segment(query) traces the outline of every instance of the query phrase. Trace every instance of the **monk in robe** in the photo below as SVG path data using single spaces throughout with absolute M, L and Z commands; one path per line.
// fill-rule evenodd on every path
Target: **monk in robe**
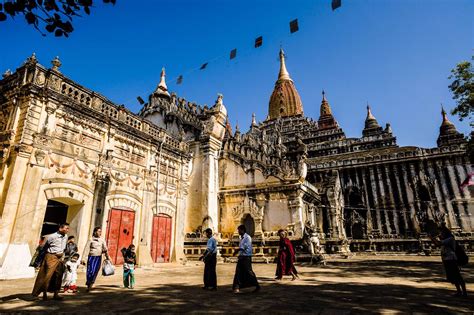
M 46 236 L 46 239 L 43 246 L 43 249 L 46 253 L 37 276 L 32 293 L 35 298 L 41 293 L 43 293 L 43 300 L 47 300 L 47 292 L 53 292 L 55 300 L 63 299 L 59 296 L 64 270 L 64 266 L 63 257 L 68 237 L 67 234 L 69 230 L 69 223 L 60 224 L 59 231 Z
M 292 281 L 298 278 L 297 272 L 294 266 L 295 258 L 295 252 L 290 240 L 287 237 L 287 233 L 283 229 L 279 229 L 278 233 L 280 237 L 280 242 L 277 260 L 276 278 L 274 279 L 281 280 L 284 275 L 292 275 Z

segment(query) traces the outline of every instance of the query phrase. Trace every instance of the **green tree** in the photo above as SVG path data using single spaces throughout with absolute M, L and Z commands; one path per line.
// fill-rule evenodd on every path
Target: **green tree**
M 449 87 L 453 94 L 453 99 L 456 100 L 456 107 L 450 112 L 454 115 L 458 115 L 460 120 L 463 121 L 463 119 L 468 118 L 470 126 L 474 127 L 473 115 L 474 117 L 474 71 L 472 63 L 467 61 L 463 61 L 456 66 L 451 72 L 449 79 L 454 79 Z M 474 131 L 472 131 L 468 140 L 467 149 L 467 153 L 472 163 L 474 163 Z M 474 56 L 470 58 L 474 61 Z
M 451 72 L 449 79 L 453 79 L 453 80 L 449 87 L 453 94 L 453 99 L 456 100 L 456 107 L 450 112 L 454 115 L 458 115 L 461 121 L 467 117 L 472 127 L 474 124 L 472 120 L 474 112 L 474 71 L 472 63 L 467 61 L 463 61 L 456 66 Z M 474 56 L 470 59 L 474 61 Z
M 40 26 L 50 33 L 54 33 L 55 36 L 59 37 L 63 36 L 68 37 L 70 33 L 74 30 L 72 23 L 74 17 L 79 17 L 84 13 L 90 15 L 90 8 L 93 7 L 93 0 L 10 0 L 0 4 L 0 22 L 7 21 L 9 16 L 12 20 L 17 16 L 23 16 L 28 24 L 34 26 L 43 36 L 47 35 L 41 31 Z M 116 0 L 102 0 L 105 3 L 115 4 Z

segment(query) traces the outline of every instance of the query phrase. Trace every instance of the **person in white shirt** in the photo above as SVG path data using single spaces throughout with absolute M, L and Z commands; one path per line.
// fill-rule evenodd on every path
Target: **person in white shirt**
M 217 241 L 213 235 L 212 229 L 208 228 L 205 231 L 208 240 L 206 250 L 203 255 L 198 260 L 204 260 L 205 265 L 204 272 L 204 285 L 203 289 L 208 289 L 213 291 L 217 290 L 217 277 L 216 273 L 217 255 Z
M 252 269 L 252 240 L 250 236 L 246 232 L 246 228 L 243 224 L 238 227 L 238 232 L 241 238 L 239 245 L 239 249 L 234 252 L 239 254 L 233 284 L 233 293 L 240 293 L 240 289 L 250 287 L 255 287 L 254 293 L 260 291 L 260 286 L 257 279 L 255 274 Z
M 33 297 L 37 297 L 42 291 L 43 295 L 43 300 L 47 300 L 47 292 L 54 292 L 54 296 L 53 299 L 58 300 L 62 299 L 59 294 L 64 271 L 64 263 L 62 259 L 64 254 L 68 237 L 67 234 L 69 230 L 69 223 L 60 224 L 58 231 L 52 234 L 46 236 L 46 239 L 42 246 L 42 250 L 46 252 L 36 279 L 32 293 Z

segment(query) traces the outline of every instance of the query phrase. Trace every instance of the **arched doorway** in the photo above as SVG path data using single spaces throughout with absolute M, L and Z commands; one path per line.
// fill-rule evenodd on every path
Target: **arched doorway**
M 107 233 L 106 235 L 108 251 L 112 263 L 117 265 L 123 263 L 123 256 L 120 252 L 122 248 L 128 248 L 129 245 L 133 243 L 134 224 L 135 218 L 135 212 L 129 209 L 114 208 L 110 209 L 107 224 Z
M 161 213 L 153 216 L 152 236 L 151 243 L 151 254 L 153 261 L 159 263 L 166 262 L 170 262 L 170 251 L 172 227 L 172 218 L 165 214 Z
M 244 218 L 242 222 L 242 223 L 246 228 L 246 233 L 252 237 L 254 236 L 255 230 L 255 224 L 254 220 L 250 214 L 247 214 Z
M 45 214 L 41 231 L 41 236 L 51 234 L 57 231 L 60 224 L 67 222 L 68 209 L 68 205 L 54 200 L 48 200 Z
M 362 193 L 358 187 L 351 187 L 346 195 L 346 204 L 344 212 L 345 224 L 346 236 L 355 239 L 364 239 L 366 236 L 366 224 L 367 220 L 366 207 L 363 200 Z
M 420 185 L 418 188 L 418 196 L 420 203 L 420 209 L 417 213 L 417 219 L 419 224 L 422 231 L 425 232 L 425 225 L 428 221 L 429 217 L 429 213 L 431 202 L 431 198 L 430 193 L 428 187 L 424 186 L 425 185 Z

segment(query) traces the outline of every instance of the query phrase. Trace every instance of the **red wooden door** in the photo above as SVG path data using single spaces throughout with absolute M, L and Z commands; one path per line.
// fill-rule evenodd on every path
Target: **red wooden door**
M 134 224 L 135 214 L 133 211 L 118 209 L 111 209 L 109 212 L 109 216 L 107 228 L 107 244 L 110 258 L 113 263 L 117 265 L 123 263 L 123 257 L 120 251 L 123 247 L 127 248 L 133 241 Z
M 169 262 L 170 258 L 171 233 L 172 227 L 172 221 L 171 217 L 161 214 L 153 217 L 152 241 L 151 248 L 151 252 L 152 258 L 154 262 Z

